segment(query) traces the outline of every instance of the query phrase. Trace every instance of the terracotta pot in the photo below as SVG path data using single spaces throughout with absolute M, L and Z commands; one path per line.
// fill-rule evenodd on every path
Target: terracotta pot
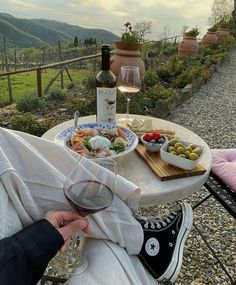
M 230 37 L 229 29 L 225 28 L 219 28 L 216 33 L 219 41 L 229 39 Z
M 190 55 L 194 57 L 196 57 L 198 55 L 199 47 L 199 43 L 197 41 L 196 37 L 192 36 L 186 36 L 184 35 L 182 40 L 178 48 L 178 55 L 183 56 Z
M 216 32 L 210 31 L 208 30 L 207 32 L 202 39 L 201 44 L 203 46 L 209 46 L 217 43 L 218 40 Z
M 131 44 L 121 41 L 114 41 L 116 48 L 113 55 L 110 60 L 110 68 L 113 73 L 117 76 L 119 75 L 121 65 L 122 66 L 136 66 L 140 68 L 140 72 L 141 80 L 143 80 L 145 76 L 145 66 L 143 61 L 140 56 L 141 56 L 141 52 L 140 51 L 142 44 Z

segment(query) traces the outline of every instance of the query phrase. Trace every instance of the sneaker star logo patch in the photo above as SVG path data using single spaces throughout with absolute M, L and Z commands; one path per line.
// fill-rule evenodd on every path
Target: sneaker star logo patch
M 148 239 L 145 245 L 145 249 L 146 253 L 150 256 L 154 256 L 157 255 L 160 249 L 160 246 L 158 240 L 155 238 L 152 238 Z

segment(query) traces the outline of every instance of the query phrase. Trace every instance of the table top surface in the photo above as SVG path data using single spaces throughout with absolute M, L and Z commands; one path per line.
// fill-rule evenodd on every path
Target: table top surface
M 205 174 L 191 177 L 180 178 L 161 182 L 148 166 L 144 160 L 140 157 L 136 151 L 134 151 L 124 156 L 117 158 L 118 166 L 118 173 L 134 183 L 141 189 L 141 193 L 140 206 L 150 206 L 162 204 L 166 202 L 171 202 L 183 199 L 201 188 L 208 176 L 212 165 L 212 156 L 210 148 L 203 139 L 193 132 L 177 124 L 157 118 L 137 115 L 130 115 L 131 118 L 141 119 L 152 119 L 153 128 L 164 129 L 174 131 L 177 137 L 183 140 L 186 140 L 204 147 L 205 149 L 200 162 L 206 170 Z M 42 137 L 49 140 L 54 140 L 57 134 L 63 130 L 73 126 L 73 120 L 69 120 L 58 125 L 47 131 Z M 96 115 L 82 117 L 81 116 L 78 123 L 91 123 L 96 122 Z M 124 114 L 117 114 L 117 118 L 124 117 Z

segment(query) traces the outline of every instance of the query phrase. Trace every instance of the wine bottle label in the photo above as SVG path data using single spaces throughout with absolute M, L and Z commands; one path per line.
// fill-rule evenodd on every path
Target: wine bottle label
M 108 123 L 115 124 L 116 122 L 116 87 L 112 88 L 105 88 L 97 87 L 97 123 Z

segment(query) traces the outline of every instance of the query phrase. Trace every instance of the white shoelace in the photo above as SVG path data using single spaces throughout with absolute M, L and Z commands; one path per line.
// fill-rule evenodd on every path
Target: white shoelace
M 151 229 L 155 229 L 156 228 L 160 229 L 163 225 L 164 227 L 166 226 L 174 219 L 177 214 L 178 213 L 174 213 L 170 214 L 166 217 L 162 218 L 150 217 L 145 219 L 146 221 L 144 225 L 142 226 L 146 229 L 148 229 L 150 224 Z

